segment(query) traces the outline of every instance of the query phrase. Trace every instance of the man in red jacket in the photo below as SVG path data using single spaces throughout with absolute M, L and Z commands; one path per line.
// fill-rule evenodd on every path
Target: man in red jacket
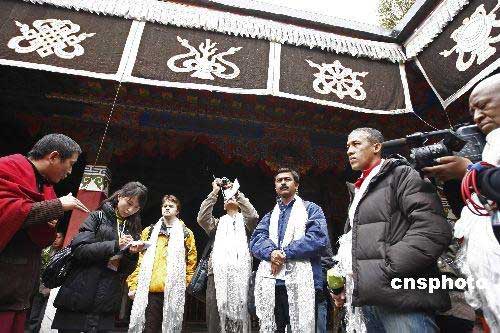
M 15 333 L 24 331 L 24 324 L 26 317 L 26 311 L 30 306 L 30 299 L 35 289 L 35 285 L 39 278 L 40 258 L 42 249 L 52 243 L 56 234 L 55 226 L 58 219 L 62 217 L 64 212 L 74 209 L 89 211 L 81 202 L 70 194 L 57 198 L 53 186 L 71 173 L 73 165 L 77 160 L 81 150 L 78 144 L 70 138 L 61 134 L 50 134 L 45 136 L 36 143 L 26 157 L 20 154 L 12 155 L 0 158 L 0 333 Z

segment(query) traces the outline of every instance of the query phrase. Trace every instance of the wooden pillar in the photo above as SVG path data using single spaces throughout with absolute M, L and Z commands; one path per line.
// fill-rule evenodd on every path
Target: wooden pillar
M 91 211 L 95 211 L 104 198 L 107 198 L 111 179 L 109 169 L 105 166 L 99 166 L 87 165 L 84 170 L 84 172 L 77 196 L 77 198 Z M 81 224 L 87 218 L 88 214 L 76 209 L 72 211 L 72 212 L 65 237 L 64 246 L 68 245 L 76 234 L 77 234 Z

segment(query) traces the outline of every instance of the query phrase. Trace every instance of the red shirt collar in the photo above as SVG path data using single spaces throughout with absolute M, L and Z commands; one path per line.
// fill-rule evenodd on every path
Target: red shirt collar
M 363 182 L 373 169 L 380 164 L 381 160 L 378 160 L 377 162 L 372 165 L 368 168 L 362 171 L 362 175 L 358 178 L 354 184 L 355 188 L 359 189 L 361 186 Z

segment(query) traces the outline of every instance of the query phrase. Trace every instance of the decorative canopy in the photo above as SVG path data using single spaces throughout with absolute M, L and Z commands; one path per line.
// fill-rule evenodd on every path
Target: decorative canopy
M 402 43 L 395 39 L 393 43 L 372 39 L 361 39 L 254 16 L 159 0 L 103 0 L 99 1 L 79 0 L 5 0 L 0 5 L 0 19 L 4 22 L 0 29 L 0 64 L 10 65 L 151 85 L 235 93 L 279 96 L 369 113 L 391 114 L 413 112 L 403 63 L 415 61 L 445 108 L 480 80 L 498 68 L 499 63 L 495 45 L 500 41 L 499 21 L 496 17 L 500 5 L 497 0 L 443 0 L 420 25 L 413 35 Z
M 412 112 L 403 64 L 404 55 L 399 45 L 347 37 L 262 19 L 161 1 L 37 1 L 80 10 L 76 11 L 48 5 L 31 4 L 17 0 L 7 0 L 0 4 L 0 18 L 4 23 L 0 28 L 0 64 L 5 64 L 142 84 L 246 94 L 282 96 L 362 112 L 388 114 Z

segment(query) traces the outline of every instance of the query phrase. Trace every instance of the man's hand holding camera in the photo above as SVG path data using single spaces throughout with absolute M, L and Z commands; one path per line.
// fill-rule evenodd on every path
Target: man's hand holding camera
M 221 178 L 215 178 L 212 184 L 214 190 L 216 185 L 219 189 L 220 191 L 220 188 L 224 189 L 228 189 L 232 187 L 232 183 L 228 178 L 225 177 Z
M 469 165 L 473 163 L 470 160 L 464 157 L 458 156 L 452 155 L 454 156 L 446 156 L 435 159 L 439 165 L 423 168 L 422 171 L 427 175 L 438 179 L 444 181 L 455 179 L 462 179 L 466 173 L 468 164 Z
M 213 182 L 212 183 L 212 193 L 218 194 L 221 189 L 226 190 L 233 188 L 233 184 L 228 178 L 224 177 L 222 178 L 215 178 Z M 237 191 L 234 196 L 235 199 L 239 198 L 238 197 L 239 191 Z
M 212 192 L 216 194 L 218 194 L 220 191 L 221 187 L 219 186 L 220 180 L 221 179 L 217 178 L 212 182 Z

